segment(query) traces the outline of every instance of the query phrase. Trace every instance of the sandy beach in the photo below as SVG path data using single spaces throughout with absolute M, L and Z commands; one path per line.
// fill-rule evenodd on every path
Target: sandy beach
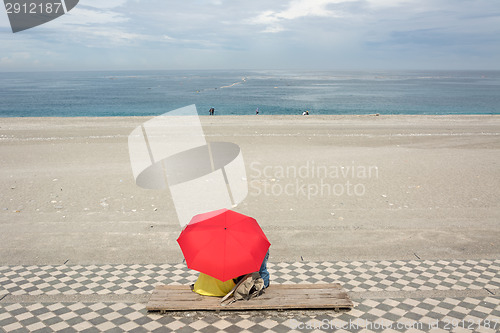
M 270 261 L 458 259 L 477 259 L 498 258 L 500 252 L 500 116 L 262 116 L 201 116 L 207 141 L 229 141 L 240 145 L 243 154 L 249 186 L 248 196 L 235 210 L 257 218 L 272 244 Z M 150 118 L 129 117 L 125 118 L 1 118 L 0 123 L 0 264 L 9 265 L 148 263 L 182 263 L 182 255 L 176 242 L 180 229 L 169 191 L 145 190 L 135 185 L 128 154 L 127 137 L 133 129 Z

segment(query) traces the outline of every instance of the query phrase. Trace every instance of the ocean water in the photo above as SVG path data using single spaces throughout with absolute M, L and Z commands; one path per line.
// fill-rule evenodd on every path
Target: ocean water
M 0 117 L 36 117 L 113 116 L 126 116 L 159 115 L 183 106 L 196 104 L 200 115 L 208 115 L 209 107 L 214 107 L 216 115 L 239 115 L 254 114 L 257 107 L 261 114 L 300 114 L 306 110 L 313 114 L 500 114 L 500 71 L 384 71 L 370 72 L 252 71 L 90 71 L 79 72 L 0 73 Z

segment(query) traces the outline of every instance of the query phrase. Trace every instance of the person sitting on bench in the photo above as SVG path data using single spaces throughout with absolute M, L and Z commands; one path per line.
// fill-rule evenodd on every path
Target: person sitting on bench
M 197 280 L 193 286 L 192 284 L 192 290 L 200 295 L 221 297 L 224 296 L 231 291 L 243 276 L 241 276 L 235 279 L 231 279 L 227 281 L 221 281 L 215 278 L 200 272 L 199 276 Z M 259 270 L 259 273 L 264 282 L 264 288 L 268 287 L 270 282 L 269 275 L 267 268 L 267 263 L 269 256 L 269 250 L 268 250 L 263 261 Z
M 203 273 L 200 273 L 198 278 L 193 287 L 193 291 L 201 295 L 208 296 L 213 296 L 220 297 L 224 296 L 232 290 L 236 283 L 231 279 L 224 282 Z

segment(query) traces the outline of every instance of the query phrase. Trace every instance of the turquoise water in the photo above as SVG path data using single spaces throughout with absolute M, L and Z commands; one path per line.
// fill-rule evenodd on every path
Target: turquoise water
M 208 114 L 209 107 L 214 107 L 217 115 L 233 115 L 254 114 L 257 107 L 261 114 L 300 114 L 307 109 L 313 114 L 500 114 L 500 71 L 405 71 L 350 72 L 234 71 L 98 71 L 88 72 L 0 73 L 0 117 L 89 116 L 125 116 L 158 115 L 186 105 L 196 104 L 200 115 Z

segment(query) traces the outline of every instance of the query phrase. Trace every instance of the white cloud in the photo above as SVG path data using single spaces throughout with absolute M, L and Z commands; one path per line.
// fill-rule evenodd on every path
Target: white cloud
M 9 65 L 13 63 L 14 62 L 12 58 L 8 57 L 4 57 L 0 58 L 0 65 Z
M 85 6 L 78 6 L 66 14 L 44 25 L 40 28 L 52 31 L 60 36 L 61 39 L 66 38 L 70 41 L 91 47 L 110 47 L 118 44 L 122 45 L 127 44 L 133 41 L 143 40 L 147 40 L 148 36 L 130 32 L 126 24 L 131 20 L 122 13 L 109 9 L 125 2 L 123 1 L 111 1 L 106 5 L 101 5 L 101 8 L 96 8 L 89 6 L 89 2 L 97 5 L 101 2 L 91 1 L 85 1 Z
M 338 4 L 357 1 L 355 0 L 292 0 L 286 9 L 279 11 L 267 10 L 258 15 L 257 17 L 246 22 L 250 23 L 263 25 L 267 26 L 263 32 L 271 32 L 273 33 L 283 31 L 285 29 L 282 23 L 289 20 L 293 20 L 304 17 L 332 17 L 332 18 L 345 16 L 345 13 L 329 9 L 327 7 L 333 4 Z
M 0 58 L 0 65 L 11 65 L 17 63 L 21 63 L 26 61 L 31 58 L 31 54 L 29 52 L 21 51 L 19 52 L 14 52 L 7 56 L 4 56 Z
M 125 5 L 127 1 L 128 0 L 83 0 L 79 2 L 79 6 L 89 6 L 94 8 L 103 9 L 107 9 L 114 8 Z
M 354 0 L 296 0 L 291 2 L 289 7 L 286 10 L 276 13 L 275 16 L 280 19 L 286 19 L 290 20 L 295 19 L 302 17 L 308 16 L 325 17 L 334 17 L 340 15 L 334 11 L 330 10 L 329 11 L 326 7 L 331 4 L 347 2 Z
M 94 36 L 107 38 L 110 41 L 117 43 L 130 41 L 145 40 L 149 40 L 150 38 L 149 36 L 140 34 L 126 32 L 114 29 L 84 29 L 85 33 L 94 35 Z
M 117 23 L 124 22 L 128 21 L 128 18 L 119 13 L 111 11 L 104 11 L 87 9 L 76 7 L 67 14 L 54 21 L 62 25 L 91 25 L 100 24 Z
M 217 44 L 209 40 L 195 39 L 187 39 L 175 38 L 168 35 L 163 35 L 163 40 L 159 39 L 158 41 L 162 41 L 166 42 L 170 44 L 182 45 L 186 46 L 190 48 L 202 48 L 206 49 L 210 48 L 214 48 L 218 46 Z

